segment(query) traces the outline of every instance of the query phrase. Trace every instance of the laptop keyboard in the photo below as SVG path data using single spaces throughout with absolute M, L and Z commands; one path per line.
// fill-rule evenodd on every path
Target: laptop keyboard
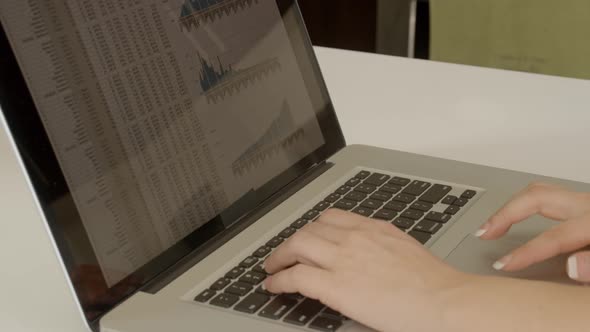
M 261 284 L 267 275 L 261 266 L 265 258 L 276 248 L 307 224 L 316 220 L 326 209 L 335 208 L 352 212 L 359 215 L 389 222 L 410 235 L 424 245 L 459 213 L 478 193 L 474 190 L 464 190 L 447 185 L 365 171 L 361 171 L 332 193 L 253 253 L 198 295 L 194 301 L 264 318 L 318 331 L 336 331 L 348 318 L 316 301 L 297 294 L 274 295 L 262 289 Z

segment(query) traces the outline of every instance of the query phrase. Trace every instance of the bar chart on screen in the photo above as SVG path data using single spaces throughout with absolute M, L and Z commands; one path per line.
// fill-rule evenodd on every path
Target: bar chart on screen
M 182 53 L 181 61 L 188 70 L 182 72 L 186 80 L 193 107 L 193 114 L 206 125 L 205 140 L 209 147 L 230 201 L 241 197 L 248 192 L 278 175 L 322 144 L 323 139 L 303 80 L 279 11 L 274 0 L 170 0 L 169 5 L 170 11 L 167 20 L 171 22 L 175 41 Z
M 207 103 L 215 103 L 235 94 L 239 94 L 243 90 L 263 80 L 271 75 L 280 71 L 282 67 L 280 62 L 276 57 L 242 69 L 233 68 L 231 65 L 227 66 L 223 64 L 221 60 L 217 57 L 217 67 L 199 55 L 199 60 L 201 67 L 201 71 L 199 76 L 200 86 L 207 99 Z
M 281 110 L 268 128 L 260 138 L 255 142 L 232 163 L 232 170 L 235 176 L 241 177 L 246 175 L 253 169 L 255 169 L 267 161 L 272 160 L 273 156 L 286 151 L 299 141 L 305 138 L 305 129 L 296 125 L 292 116 L 289 104 L 285 100 Z
M 212 23 L 225 17 L 229 17 L 232 15 L 258 4 L 260 0 L 186 0 L 184 4 L 182 5 L 180 15 L 180 28 L 184 31 L 192 31 L 198 29 L 205 24 Z

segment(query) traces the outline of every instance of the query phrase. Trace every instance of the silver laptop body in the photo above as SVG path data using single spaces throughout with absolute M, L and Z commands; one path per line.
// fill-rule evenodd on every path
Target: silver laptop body
M 261 272 L 255 268 L 276 246 L 331 207 L 388 221 L 411 234 L 435 254 L 463 271 L 493 275 L 492 262 L 553 224 L 539 217 L 515 227 L 504 240 L 488 244 L 470 235 L 516 192 L 535 180 L 561 184 L 573 190 L 590 191 L 590 185 L 371 147 L 346 145 L 295 1 L 288 0 L 84 1 L 5 1 L 0 6 L 2 24 L 0 94 L 3 127 L 0 144 L 4 178 L 31 198 L 12 204 L 4 199 L 1 209 L 14 216 L 25 210 L 39 212 L 88 329 L 117 332 L 176 331 L 368 331 L 364 327 L 320 305 L 300 309 L 310 301 L 293 294 L 284 299 L 260 290 Z M 564 259 L 559 257 L 511 277 L 567 282 Z

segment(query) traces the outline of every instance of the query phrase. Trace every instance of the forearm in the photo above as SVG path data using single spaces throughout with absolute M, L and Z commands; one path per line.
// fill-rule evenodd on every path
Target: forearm
M 508 332 L 533 331 L 537 332 L 560 331 L 588 331 L 590 327 L 590 316 L 587 312 L 590 308 L 590 289 L 580 286 L 565 286 L 556 284 L 503 278 L 481 277 L 476 277 L 468 282 L 445 294 L 442 309 L 444 313 L 444 331 L 455 332 L 471 331 L 486 332 Z

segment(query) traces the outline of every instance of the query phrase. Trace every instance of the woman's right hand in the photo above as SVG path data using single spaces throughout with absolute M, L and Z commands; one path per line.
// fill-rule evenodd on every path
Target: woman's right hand
M 502 258 L 493 265 L 495 269 L 507 271 L 516 271 L 561 254 L 572 253 L 590 245 L 590 194 L 574 192 L 553 185 L 537 183 L 531 185 L 518 194 L 483 225 L 476 235 L 485 240 L 495 240 L 506 234 L 512 225 L 519 223 L 534 215 L 539 214 L 543 216 L 562 223 L 542 234 L 528 243 Z M 590 282 L 590 251 L 574 253 L 568 260 L 567 269 L 570 278 L 582 282 Z

